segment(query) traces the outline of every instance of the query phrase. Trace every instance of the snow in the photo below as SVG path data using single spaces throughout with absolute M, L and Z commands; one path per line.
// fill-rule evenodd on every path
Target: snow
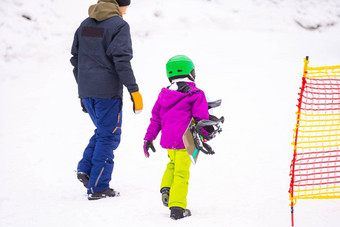
M 131 27 L 134 51 L 133 67 L 145 104 L 142 115 L 133 115 L 131 102 L 126 89 L 124 99 L 123 133 L 121 144 L 115 154 L 115 167 L 111 186 L 122 193 L 120 197 L 88 202 L 85 188 L 76 180 L 75 169 L 94 128 L 88 116 L 81 111 L 69 58 L 74 32 L 80 23 L 87 15 L 87 7 L 97 1 L 83 0 L 37 0 L 33 1 L 15 0 L 0 0 L 0 48 L 1 52 L 0 61 L 0 226 L 139 226 L 236 226 L 245 227 L 290 226 L 290 211 L 288 195 L 290 162 L 293 154 L 291 143 L 293 134 L 298 89 L 301 83 L 304 56 L 310 55 L 310 66 L 340 65 L 340 47 L 338 43 L 340 32 L 340 0 L 306 0 L 302 1 L 286 0 L 211 0 L 133 1 L 125 17 Z M 171 56 L 184 53 L 192 58 L 196 66 L 198 88 L 202 88 L 211 100 L 222 98 L 223 102 L 214 112 L 217 116 L 224 115 L 226 119 L 222 134 L 209 144 L 217 151 L 214 156 L 200 155 L 197 165 L 191 167 L 188 206 L 193 213 L 192 217 L 177 221 L 170 220 L 168 209 L 164 208 L 160 200 L 159 186 L 167 161 L 166 153 L 159 145 L 159 138 L 155 143 L 157 151 L 149 159 L 145 158 L 142 149 L 143 137 L 149 122 L 152 107 L 161 88 L 167 85 L 165 63 Z M 295 221 L 297 227 L 311 227 L 315 226 L 332 227 L 339 226 L 340 202 L 335 200 L 299 200 L 295 208 Z

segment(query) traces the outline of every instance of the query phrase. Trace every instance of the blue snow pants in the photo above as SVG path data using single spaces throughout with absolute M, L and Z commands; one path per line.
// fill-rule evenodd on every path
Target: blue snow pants
M 98 98 L 83 98 L 82 101 L 93 122 L 96 127 L 94 134 L 91 138 L 88 145 L 84 150 L 83 157 L 78 164 L 77 171 L 85 173 L 89 176 L 89 181 L 87 193 L 90 194 L 97 192 L 101 192 L 109 188 L 109 183 L 110 183 L 114 165 L 114 155 L 113 151 L 117 148 L 120 142 L 122 118 L 122 98 L 116 98 L 104 99 Z

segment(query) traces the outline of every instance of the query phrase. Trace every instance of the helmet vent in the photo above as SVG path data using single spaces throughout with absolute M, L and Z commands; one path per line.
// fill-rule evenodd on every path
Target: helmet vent
M 177 70 L 177 72 L 182 72 L 184 70 Z

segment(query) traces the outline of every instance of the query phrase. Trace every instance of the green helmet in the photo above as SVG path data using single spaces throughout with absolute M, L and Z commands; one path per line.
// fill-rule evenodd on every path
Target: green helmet
M 193 81 L 195 81 L 195 68 L 193 63 L 191 59 L 186 56 L 182 55 L 177 55 L 171 58 L 170 58 L 166 65 L 166 71 L 168 79 L 172 82 L 172 80 L 180 78 L 188 78 Z

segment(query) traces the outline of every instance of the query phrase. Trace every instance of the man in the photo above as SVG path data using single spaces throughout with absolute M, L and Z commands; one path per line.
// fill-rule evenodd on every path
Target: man
M 123 85 L 129 90 L 133 104 L 133 109 L 135 113 L 141 112 L 143 107 L 142 98 L 131 67 L 130 61 L 132 58 L 132 48 L 129 25 L 122 17 L 130 3 L 130 0 L 99 0 L 98 3 L 89 7 L 89 17 L 82 22 L 75 34 L 71 54 L 72 54 L 71 63 L 74 67 L 74 74 L 78 87 L 78 91 L 83 111 L 89 114 L 96 128 L 95 132 L 84 152 L 83 157 L 80 161 L 77 168 L 77 178 L 83 183 L 87 190 L 89 200 L 94 200 L 107 197 L 113 197 L 120 194 L 109 187 L 114 164 L 113 158 L 114 158 L 113 150 L 117 148 L 120 142 L 122 118 L 122 105 Z

